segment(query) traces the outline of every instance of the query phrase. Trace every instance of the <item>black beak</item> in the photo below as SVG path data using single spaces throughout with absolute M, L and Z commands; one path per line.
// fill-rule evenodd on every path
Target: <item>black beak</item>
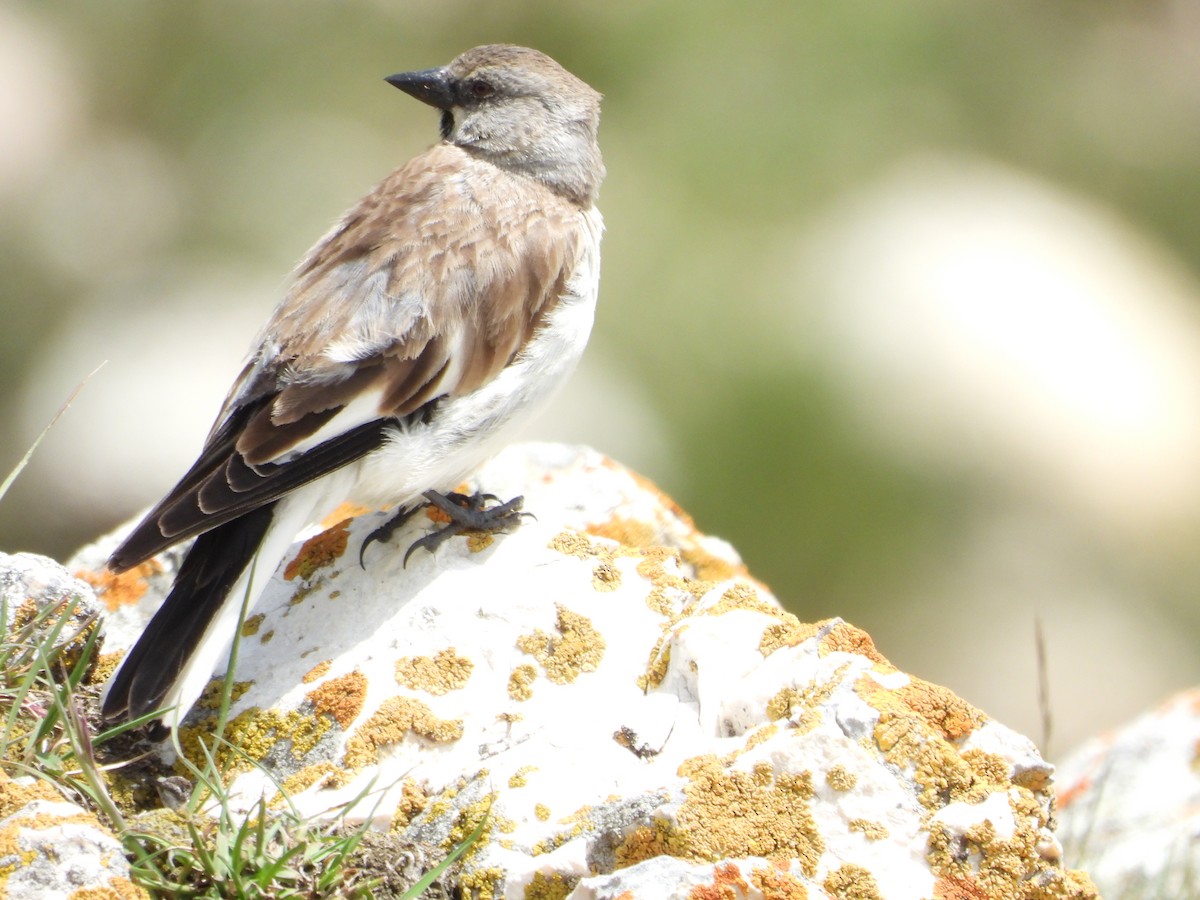
M 453 81 L 445 67 L 391 75 L 384 80 L 422 102 L 441 110 L 448 110 L 455 105 L 455 97 Z

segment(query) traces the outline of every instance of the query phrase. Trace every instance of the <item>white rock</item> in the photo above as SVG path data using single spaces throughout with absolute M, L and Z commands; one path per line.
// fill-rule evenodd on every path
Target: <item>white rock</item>
M 492 541 L 455 537 L 433 554 L 418 550 L 404 568 L 403 553 L 432 523 L 418 515 L 385 546 L 371 545 L 360 569 L 358 547 L 385 516 L 368 512 L 299 543 L 262 598 L 239 649 L 236 701 L 225 733 L 259 768 L 228 752 L 223 760 L 241 770 L 231 789 L 246 808 L 282 781 L 299 809 L 316 816 L 353 802 L 355 814 L 391 827 L 400 845 L 450 850 L 486 816 L 483 837 L 463 856 L 459 886 L 503 896 L 683 896 L 693 889 L 732 885 L 750 897 L 814 896 L 937 897 L 1092 897 L 1087 877 L 1065 871 L 1038 848 L 1058 848 L 1051 829 L 1050 768 L 1032 755 L 1031 744 L 940 688 L 899 672 L 877 653 L 866 635 L 836 618 L 808 626 L 784 611 L 726 544 L 701 534 L 672 502 L 649 484 L 596 452 L 553 445 L 514 446 L 483 468 L 471 486 L 506 497 L 522 493 L 536 518 Z M 212 712 L 200 708 L 180 731 L 185 753 L 212 730 Z M 160 573 L 120 585 L 126 596 L 162 594 Z M 86 551 L 86 559 L 101 560 L 114 537 Z M 116 646 L 133 639 L 111 627 Z
M 1112 897 L 1137 896 L 1184 897 L 1193 895 L 1200 864 L 1200 773 L 1197 768 L 1200 739 L 1200 689 L 1192 689 L 1179 694 L 1110 735 L 1091 740 L 1063 764 L 1059 785 L 1059 811 L 1061 840 L 1076 861 L 1086 860 L 1097 885 Z

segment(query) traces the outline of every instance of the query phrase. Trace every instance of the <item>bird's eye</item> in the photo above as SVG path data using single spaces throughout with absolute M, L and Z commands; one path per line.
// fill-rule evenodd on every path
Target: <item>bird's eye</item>
M 476 99 L 483 99 L 489 97 L 494 93 L 495 89 L 493 85 L 487 81 L 482 79 L 474 79 L 468 85 L 468 89 L 472 97 Z

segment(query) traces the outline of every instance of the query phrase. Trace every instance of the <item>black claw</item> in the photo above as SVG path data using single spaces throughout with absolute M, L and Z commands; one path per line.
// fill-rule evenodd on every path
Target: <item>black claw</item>
M 499 503 L 499 498 L 491 494 L 478 493 L 468 496 L 458 493 L 443 494 L 430 490 L 423 494 L 430 506 L 435 507 L 445 513 L 451 520 L 448 524 L 418 539 L 407 550 L 403 563 L 405 567 L 412 554 L 420 547 L 433 553 L 449 538 L 470 532 L 495 533 L 504 531 L 520 522 L 523 517 L 533 515 L 521 511 L 524 497 L 518 496 L 504 503 Z M 489 501 L 498 505 L 486 506 Z
M 401 527 L 416 511 L 425 507 L 420 504 L 410 508 L 404 506 L 393 516 L 366 536 L 361 544 L 359 557 L 360 567 L 365 570 L 365 564 L 364 559 L 366 550 L 371 543 L 387 541 L 397 529 Z

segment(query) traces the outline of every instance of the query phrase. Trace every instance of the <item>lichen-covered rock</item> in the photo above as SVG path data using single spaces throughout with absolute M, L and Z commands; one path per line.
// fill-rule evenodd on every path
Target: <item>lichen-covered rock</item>
M 10 554 L 0 553 L 0 606 L 7 631 L 3 636 L 12 649 L 7 662 L 36 663 L 39 648 L 47 661 L 52 661 L 69 670 L 75 666 L 94 628 L 99 627 L 101 608 L 90 586 L 72 576 L 58 563 L 48 557 L 27 553 Z M 71 621 L 61 622 L 64 615 Z
M 1032 744 L 942 688 L 897 671 L 863 633 L 837 619 L 809 625 L 786 613 L 725 543 L 699 533 L 677 506 L 646 482 L 595 452 L 550 445 L 514 447 L 483 468 L 470 486 L 502 496 L 524 495 L 532 518 L 508 536 L 454 538 L 432 555 L 420 550 L 403 566 L 404 550 L 433 523 L 421 515 L 358 563 L 362 540 L 385 516 L 367 511 L 328 520 L 324 530 L 299 541 L 243 629 L 227 736 L 250 758 L 224 753 L 235 796 L 248 806 L 281 783 L 297 807 L 315 816 L 348 803 L 394 833 L 399 846 L 452 850 L 482 821 L 482 836 L 461 859 L 455 878 L 468 895 L 486 897 L 1048 898 L 1097 896 L 1085 876 L 1065 870 L 1051 826 L 1051 770 Z M 140 611 L 161 593 L 170 562 L 108 588 Z M 187 719 L 179 737 L 186 753 L 213 728 L 211 697 Z M 110 647 L 131 644 L 136 632 L 111 623 Z M 83 562 L 101 560 L 112 538 L 89 550 Z
M 132 900 L 149 896 L 129 880 L 129 866 L 117 841 L 92 814 L 67 801 L 46 783 L 29 778 L 12 779 L 0 772 L 0 896 L 28 900 L 63 900 L 70 897 L 91 900 Z
M 1064 763 L 1058 780 L 1060 831 L 1064 845 L 1071 849 L 1079 860 L 1086 860 L 1097 885 L 1110 897 L 1193 897 L 1200 881 L 1200 749 L 1200 689 L 1193 688 L 1175 696 L 1110 735 L 1091 740 Z

